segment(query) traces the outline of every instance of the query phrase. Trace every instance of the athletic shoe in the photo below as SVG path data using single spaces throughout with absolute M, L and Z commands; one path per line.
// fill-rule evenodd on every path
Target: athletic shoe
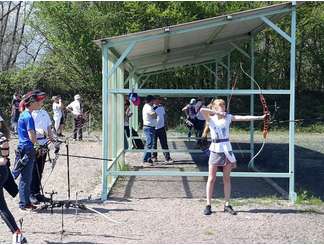
M 233 210 L 232 206 L 230 205 L 226 206 L 224 206 L 224 212 L 227 212 L 233 215 L 237 215 L 237 212 Z
M 207 205 L 204 210 L 204 215 L 211 215 L 212 214 L 211 205 Z
M 45 203 L 46 202 L 50 202 L 51 200 L 52 199 L 48 198 L 41 194 L 35 194 L 31 195 L 30 199 L 32 203 L 32 204 L 36 205 L 37 203 L 35 203 L 31 200 L 35 200 L 36 198 L 36 200 L 38 203 L 38 204 L 41 202 Z
M 13 244 L 25 244 L 27 243 L 27 239 L 23 236 L 21 232 L 19 231 L 20 232 L 15 232 L 13 235 L 12 245 Z
M 173 159 L 169 158 L 171 159 L 166 160 L 165 163 L 166 164 L 173 164 L 174 163 Z
M 32 204 L 29 204 L 24 207 L 20 207 L 20 210 L 23 211 L 31 211 L 37 209 L 37 207 L 36 206 Z
M 151 160 L 154 162 L 158 162 L 158 159 L 156 157 L 152 157 Z
M 144 160 L 143 164 L 147 166 L 153 166 L 153 161 L 150 159 L 145 162 Z
M 31 203 L 34 205 L 38 205 L 40 202 L 37 197 L 36 195 L 30 195 L 30 199 L 29 197 Z

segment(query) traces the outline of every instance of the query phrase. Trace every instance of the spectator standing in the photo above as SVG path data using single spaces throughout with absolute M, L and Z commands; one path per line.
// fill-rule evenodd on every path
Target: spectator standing
M 166 117 L 166 112 L 164 107 L 161 103 L 161 99 L 160 97 L 156 97 L 154 101 L 154 103 L 153 108 L 157 115 L 157 123 L 155 129 L 154 145 L 153 146 L 154 149 L 157 149 L 157 140 L 159 139 L 161 146 L 163 150 L 168 150 L 167 136 L 166 131 L 167 130 L 166 123 L 167 122 Z M 165 163 L 169 164 L 174 162 L 173 161 L 170 156 L 170 152 L 163 152 L 165 159 Z M 153 155 L 152 159 L 153 161 L 157 161 L 158 152 L 154 152 Z
M 154 144 L 155 132 L 155 128 L 157 124 L 157 115 L 153 108 L 154 97 L 152 95 L 148 95 L 146 98 L 146 102 L 142 110 L 143 124 L 143 129 L 146 141 L 145 146 L 144 156 L 143 160 L 144 164 L 153 165 L 152 156 L 152 152 Z

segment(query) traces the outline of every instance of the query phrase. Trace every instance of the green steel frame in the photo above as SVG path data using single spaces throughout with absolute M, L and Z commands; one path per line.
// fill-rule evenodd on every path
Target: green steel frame
M 251 85 L 250 89 L 237 89 L 233 91 L 230 88 L 231 64 L 230 57 L 232 50 L 226 55 L 228 64 L 224 64 L 222 60 L 213 60 L 209 62 L 189 65 L 204 65 L 211 73 L 215 75 L 215 82 L 216 88 L 219 81 L 217 77 L 217 65 L 220 64 L 227 70 L 227 89 L 201 89 L 197 90 L 183 89 L 178 90 L 170 89 L 141 89 L 149 75 L 172 71 L 172 67 L 163 70 L 151 72 L 145 74 L 145 70 L 142 71 L 130 70 L 127 79 L 124 79 L 124 72 L 127 66 L 123 63 L 136 44 L 148 40 L 158 39 L 167 35 L 171 35 L 190 32 L 207 28 L 226 25 L 227 21 L 220 20 L 212 24 L 205 25 L 201 25 L 172 33 L 140 36 L 118 42 L 113 40 L 108 43 L 102 40 L 102 93 L 103 97 L 102 106 L 102 137 L 103 141 L 102 150 L 103 159 L 114 159 L 111 161 L 103 161 L 102 166 L 102 200 L 106 200 L 112 187 L 119 176 L 208 176 L 208 172 L 158 171 L 120 171 L 117 167 L 125 162 L 125 152 L 136 152 L 139 150 L 131 149 L 124 149 L 123 104 L 124 106 L 124 96 L 134 90 L 140 95 L 157 94 L 172 97 L 180 94 L 184 97 L 203 95 L 246 95 L 250 96 L 250 113 L 254 115 L 254 104 L 255 100 L 254 95 L 260 94 L 260 91 L 254 89 L 254 84 L 251 78 Z M 291 6 L 281 10 L 265 12 L 246 17 L 236 19 L 232 21 L 242 21 L 260 18 L 262 21 L 290 43 L 290 88 L 283 90 L 263 90 L 262 94 L 285 95 L 290 95 L 289 134 L 289 171 L 285 173 L 243 172 L 233 172 L 230 176 L 237 177 L 260 177 L 289 178 L 289 198 L 292 202 L 296 200 L 296 194 L 294 190 L 294 161 L 295 127 L 294 123 L 295 115 L 295 84 L 296 70 L 295 66 L 296 54 L 296 2 L 292 2 Z M 290 36 L 282 30 L 266 17 L 273 14 L 280 13 L 288 13 L 291 12 L 291 31 Z M 254 37 L 258 31 L 252 33 L 250 40 L 250 55 L 245 51 L 232 42 L 233 48 L 241 53 L 251 61 L 250 72 L 251 77 L 254 77 L 255 58 L 254 55 Z M 240 151 L 243 153 L 250 153 L 252 158 L 254 154 L 254 125 L 251 121 L 250 128 L 250 150 Z M 131 109 L 134 115 L 131 120 L 130 124 L 138 131 L 138 108 L 133 106 Z M 122 45 L 127 45 L 127 48 L 119 57 L 113 48 Z M 215 64 L 215 72 L 206 65 L 208 64 Z M 176 149 L 172 152 L 183 152 L 184 150 Z M 140 86 L 139 82 L 144 76 L 144 81 Z M 199 150 L 192 150 L 189 152 L 199 152 Z M 123 87 L 128 83 L 128 88 Z M 182 66 L 179 62 L 176 66 Z M 220 177 L 223 173 L 217 173 Z M 158 152 L 163 152 L 163 150 L 158 150 Z

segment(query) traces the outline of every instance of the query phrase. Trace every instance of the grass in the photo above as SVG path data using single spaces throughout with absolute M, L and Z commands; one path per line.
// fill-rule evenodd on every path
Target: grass
M 123 162 L 118 162 L 118 170 L 121 171 L 129 171 L 130 168 L 128 164 L 126 164 Z
M 323 205 L 324 203 L 320 198 L 314 197 L 311 193 L 306 190 L 302 190 L 297 193 L 297 197 L 296 204 L 303 205 L 317 205 L 315 206 Z

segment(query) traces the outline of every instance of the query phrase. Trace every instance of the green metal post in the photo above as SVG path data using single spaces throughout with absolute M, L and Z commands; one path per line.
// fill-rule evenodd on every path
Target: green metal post
M 291 15 L 291 38 L 290 61 L 290 92 L 291 90 L 290 97 L 290 112 L 289 121 L 290 119 L 289 128 L 289 172 L 291 175 L 289 179 L 289 197 L 290 201 L 295 202 L 296 198 L 296 194 L 294 189 L 295 183 L 294 175 L 295 165 L 295 156 L 294 158 L 295 150 L 294 146 L 295 144 L 295 122 L 294 124 L 295 116 L 295 89 L 296 67 L 295 61 L 296 59 L 296 2 L 292 2 Z
M 112 158 L 115 158 L 117 154 L 117 107 L 117 94 L 112 94 L 114 95 L 111 95 L 112 100 L 111 103 L 111 116 L 112 134 L 111 142 L 112 146 Z M 115 89 L 117 88 L 117 73 L 118 67 L 117 67 L 115 72 L 114 73 L 111 77 L 111 86 L 108 88 Z
M 109 116 L 108 107 L 108 100 L 109 96 L 108 87 L 108 49 L 105 45 L 103 48 L 102 55 L 102 77 L 103 75 L 102 84 L 102 142 L 103 140 L 102 149 L 102 155 L 104 159 L 108 159 L 108 114 Z M 108 194 L 107 185 L 107 177 L 108 161 L 102 161 L 102 187 L 101 200 L 107 200 L 107 192 Z
M 218 66 L 217 68 L 218 65 L 216 61 L 215 66 L 215 89 L 218 89 Z
M 227 57 L 227 89 L 229 90 L 231 86 L 230 85 L 231 75 L 230 71 L 231 67 L 230 64 L 231 66 L 231 54 L 229 53 Z M 227 95 L 227 104 L 229 100 L 229 95 Z
M 134 107 L 133 122 L 133 127 L 137 132 L 139 129 L 139 107 L 137 106 Z M 136 90 L 137 90 L 139 86 L 139 82 L 136 78 L 134 81 L 134 86 Z
M 251 73 L 251 78 L 253 78 L 254 78 L 255 74 L 255 62 L 254 49 L 255 47 L 254 36 L 251 36 L 250 47 L 251 65 L 250 69 Z M 251 121 L 250 124 L 250 143 L 251 159 L 253 158 L 254 154 L 254 121 Z M 253 115 L 254 115 L 254 109 L 255 111 L 254 104 L 254 96 L 252 93 L 250 96 L 250 114 Z M 250 87 L 253 91 L 254 87 L 254 83 L 252 79 L 251 79 L 250 86 Z M 253 159 L 252 163 L 252 165 L 254 161 Z

